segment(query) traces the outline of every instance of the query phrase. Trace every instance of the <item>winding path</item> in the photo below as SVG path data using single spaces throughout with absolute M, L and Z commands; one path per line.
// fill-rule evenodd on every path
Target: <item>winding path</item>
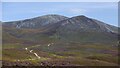
M 36 53 L 32 51 L 34 50 L 30 50 L 27 48 L 25 48 L 25 50 L 31 52 L 29 53 L 33 53 L 38 59 L 42 58 Z

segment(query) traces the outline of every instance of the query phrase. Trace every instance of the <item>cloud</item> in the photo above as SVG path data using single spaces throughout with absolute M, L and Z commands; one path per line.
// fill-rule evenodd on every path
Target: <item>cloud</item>
M 78 8 L 72 8 L 74 9 L 69 9 L 68 11 L 74 14 L 84 14 L 88 11 L 87 10 Z
M 90 7 L 88 6 L 90 8 L 98 8 L 96 9 L 100 8 L 102 9 L 105 8 L 105 9 L 112 8 L 117 8 L 118 7 L 118 3 L 116 2 L 109 2 L 105 3 L 107 2 L 103 3 L 97 3 L 99 2 L 93 4 L 89 4 L 92 5 Z

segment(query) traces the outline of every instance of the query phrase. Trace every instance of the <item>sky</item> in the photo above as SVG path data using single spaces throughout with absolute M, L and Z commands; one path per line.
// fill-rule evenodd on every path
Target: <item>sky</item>
M 0 0 L 3 2 L 118 2 L 120 0 Z
M 90 18 L 93 18 L 104 22 L 112 25 L 117 26 L 118 24 L 118 6 L 117 2 L 3 2 L 2 5 L 2 21 L 5 22 L 10 21 L 14 21 L 26 19 L 32 18 L 44 15 L 51 14 L 56 14 L 65 16 L 70 17 L 81 15 L 84 15 Z

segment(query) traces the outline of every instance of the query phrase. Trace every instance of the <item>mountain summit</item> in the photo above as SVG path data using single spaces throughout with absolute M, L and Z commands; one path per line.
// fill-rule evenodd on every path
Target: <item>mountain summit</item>
M 71 29 L 69 30 L 73 29 L 71 30 L 85 31 L 89 32 L 94 31 L 108 32 L 118 33 L 118 28 L 114 26 L 107 24 L 104 23 L 100 21 L 90 18 L 89 18 L 85 16 L 81 15 L 82 16 L 78 16 L 70 18 L 69 18 L 63 21 L 61 21 L 62 25 L 65 26 L 66 29 Z M 63 26 L 62 28 L 64 28 Z
M 50 15 L 46 15 L 34 18 L 28 19 L 17 21 L 10 22 L 6 22 L 7 24 L 5 25 L 13 26 L 17 28 L 40 28 L 46 25 L 56 23 L 62 20 L 64 20 L 68 18 L 69 17 L 61 16 L 62 15 L 48 14 Z

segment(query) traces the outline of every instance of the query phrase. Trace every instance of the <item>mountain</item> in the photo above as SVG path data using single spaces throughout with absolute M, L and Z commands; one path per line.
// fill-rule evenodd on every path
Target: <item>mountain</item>
M 8 27 L 11 26 L 18 28 L 40 28 L 46 25 L 56 23 L 59 21 L 67 19 L 67 17 L 59 15 L 52 14 L 50 15 L 46 15 L 34 18 L 30 19 L 21 20 L 19 21 L 5 22 Z
M 99 42 L 97 41 L 102 42 L 106 41 L 105 42 L 107 41 L 110 42 L 110 41 L 112 42 L 113 40 L 116 41 L 118 36 L 118 28 L 114 26 L 109 25 L 97 20 L 93 19 L 87 17 L 82 15 L 83 16 L 78 16 L 70 18 L 67 19 L 59 22 L 55 24 L 53 29 L 56 29 L 56 33 L 62 40 L 65 39 L 71 41 L 76 41 L 80 42 L 82 41 L 86 42 L 84 41 L 95 42 Z M 57 29 L 56 27 L 57 25 Z
M 118 61 L 118 38 L 119 34 L 118 31 L 118 27 L 113 26 L 94 19 L 87 17 L 82 15 L 69 18 L 64 16 L 59 15 L 55 15 L 51 14 L 53 15 L 46 15 L 30 19 L 23 20 L 19 21 L 5 22 L 2 23 L 2 33 L 3 37 L 2 38 L 3 55 L 2 62 L 3 60 L 3 65 L 8 66 L 12 65 L 19 66 L 25 65 L 26 66 L 52 66 L 71 66 L 69 65 L 76 66 L 89 66 L 87 65 L 94 66 L 109 66 L 109 65 L 113 66 L 117 65 Z
M 77 16 L 70 18 L 64 16 L 58 15 L 44 15 L 46 16 L 42 16 L 30 19 L 18 21 L 11 22 L 7 22 L 3 23 L 3 29 L 9 33 L 9 34 L 19 38 L 32 39 L 36 40 L 36 36 L 40 41 L 39 37 L 44 36 L 48 37 L 48 39 L 50 35 L 51 36 L 58 38 L 56 39 L 60 39 L 69 41 L 86 42 L 84 41 L 93 42 L 104 42 L 109 41 L 107 42 L 115 41 L 117 40 L 118 32 L 118 28 L 114 26 L 106 24 L 100 21 L 90 18 L 87 17 L 82 15 L 81 16 Z M 12 27 L 11 29 L 8 27 Z
M 86 17 L 87 16 L 83 16 L 83 15 L 70 18 L 64 16 L 52 14 L 50 15 L 46 15 L 34 18 L 22 20 L 18 21 L 6 22 L 3 23 L 3 26 L 7 26 L 8 27 L 12 26 L 18 28 L 32 28 L 30 29 L 45 27 L 47 25 L 52 25 L 50 24 L 55 25 L 57 22 L 57 24 L 65 26 L 63 25 L 74 25 L 74 27 L 79 27 L 79 29 L 82 29 L 87 30 L 87 27 L 90 31 L 90 29 L 95 30 L 99 31 L 97 30 L 99 30 L 111 32 L 116 33 L 118 28 L 114 26 L 106 24 L 100 21 Z
M 57 25 L 58 23 L 60 28 L 64 28 L 64 27 L 68 29 L 70 29 L 74 31 L 75 30 L 82 31 L 80 32 L 84 31 L 88 31 L 86 32 L 90 31 L 88 32 L 95 31 L 108 32 L 118 33 L 118 28 L 114 26 L 106 24 L 100 21 L 93 19 L 87 17 L 82 15 L 83 16 L 78 16 L 66 19 L 58 22 Z

